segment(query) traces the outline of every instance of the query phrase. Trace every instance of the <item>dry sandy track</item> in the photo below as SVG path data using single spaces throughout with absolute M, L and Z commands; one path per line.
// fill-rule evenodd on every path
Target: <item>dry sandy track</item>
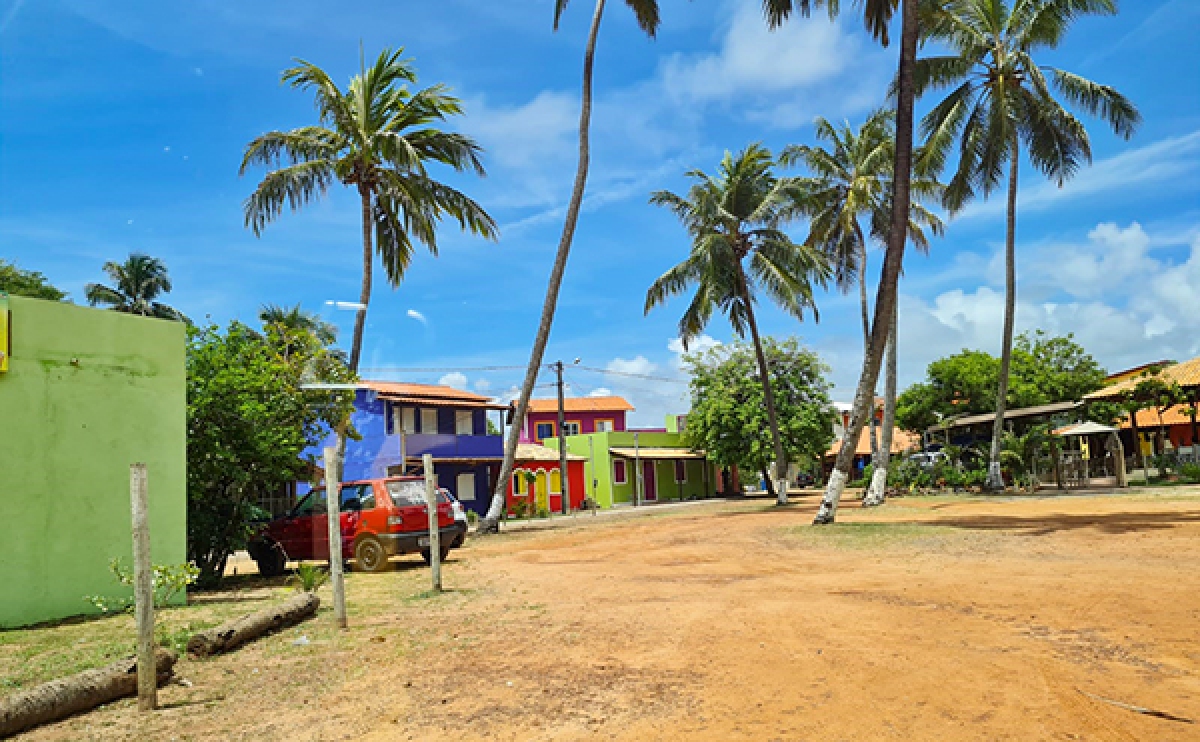
M 328 739 L 669 740 L 1197 740 L 1200 733 L 1200 496 L 986 500 L 958 498 L 906 499 L 869 514 L 849 506 L 835 529 L 810 529 L 814 500 L 782 510 L 757 502 L 696 508 L 678 514 L 494 539 L 466 548 L 446 573 L 456 592 L 434 599 L 411 599 L 425 571 L 413 568 L 381 576 L 354 576 L 348 590 L 357 601 L 351 634 L 314 633 L 314 646 L 294 651 L 292 631 L 222 660 L 184 665 L 196 687 L 164 692 L 171 709 L 139 722 L 127 702 L 35 733 L 30 738 Z M 1093 695 L 1168 712 L 1196 724 L 1146 716 L 1097 700 Z

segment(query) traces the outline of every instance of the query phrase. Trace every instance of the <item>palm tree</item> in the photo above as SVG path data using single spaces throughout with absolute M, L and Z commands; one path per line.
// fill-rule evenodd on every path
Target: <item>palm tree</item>
M 865 352 L 869 352 L 871 338 L 866 280 L 868 242 L 872 239 L 886 245 L 890 224 L 894 155 L 892 112 L 881 110 L 873 113 L 857 131 L 847 123 L 838 128 L 822 117 L 815 121 L 816 137 L 831 147 L 794 145 L 784 149 L 779 162 L 788 165 L 802 164 L 814 174 L 796 181 L 804 194 L 797 202 L 798 209 L 811 220 L 807 244 L 817 247 L 831 262 L 838 287 L 845 293 L 856 283 L 859 291 Z M 882 503 L 894 423 L 896 339 L 894 326 L 888 332 L 888 379 L 885 383 L 885 415 L 882 445 L 876 438 L 875 414 L 871 414 L 872 448 L 876 474 L 864 499 L 866 505 Z M 919 202 L 923 199 L 939 199 L 942 188 L 935 178 L 920 170 L 912 177 L 911 188 L 915 198 L 911 199 L 908 238 L 922 253 L 929 250 L 929 232 L 937 236 L 943 233 L 942 221 Z M 897 323 L 893 311 L 892 326 Z
M 1092 157 L 1089 139 L 1085 126 L 1056 99 L 1054 93 L 1089 114 L 1103 118 L 1121 138 L 1130 138 L 1142 118 L 1132 103 L 1114 89 L 1061 69 L 1036 63 L 1034 54 L 1058 46 L 1072 20 L 1085 15 L 1110 15 L 1116 12 L 1116 0 L 997 0 L 985 3 L 968 0 L 943 0 L 928 16 L 927 36 L 947 46 L 952 53 L 919 60 L 914 73 L 917 94 L 949 87 L 950 92 L 920 122 L 932 158 L 942 162 L 953 148 L 960 158 L 945 192 L 944 205 L 954 213 L 979 193 L 986 198 L 1003 181 L 1007 164 L 1006 291 L 1000 374 L 986 488 L 1003 489 L 1000 457 L 1012 345 L 1016 290 L 1015 243 L 1018 172 L 1022 150 L 1033 166 L 1060 186 Z
M 531 395 L 541 368 L 556 309 L 557 301 L 583 200 L 590 160 L 589 134 L 592 103 L 592 78 L 596 44 L 606 0 L 596 0 L 584 54 L 579 133 L 579 151 L 577 169 L 560 240 L 550 274 L 539 324 L 513 417 L 512 430 L 519 431 L 524 423 Z M 512 475 L 518 439 L 515 433 L 506 441 L 505 454 L 489 510 L 476 532 L 495 533 L 505 506 L 509 481 Z M 625 4 L 632 10 L 640 27 L 649 37 L 654 38 L 659 24 L 658 0 L 625 0 Z M 555 0 L 554 27 L 556 31 L 569 0 Z
M 171 292 L 172 286 L 165 264 L 160 260 L 141 253 L 131 253 L 123 263 L 111 261 L 105 263 L 102 269 L 112 281 L 112 287 L 91 282 L 85 286 L 85 296 L 91 306 L 103 305 L 120 312 L 171 320 L 186 321 L 186 317 L 176 309 L 156 300 L 159 296 Z
M 896 117 L 893 194 L 888 240 L 871 326 L 871 343 L 864 360 L 846 433 L 849 440 L 857 440 L 874 408 L 874 392 L 896 302 L 897 287 L 907 240 L 907 228 L 910 210 L 910 180 L 913 157 L 914 86 L 913 73 L 920 33 L 917 5 L 924 0 L 861 0 L 864 22 L 868 32 L 885 46 L 889 43 L 889 26 L 897 6 L 901 8 L 901 41 L 897 76 L 895 85 Z M 834 523 L 841 496 L 852 466 L 855 446 L 841 446 L 819 508 L 813 524 Z M 778 27 L 794 13 L 807 15 L 814 7 L 826 6 L 832 16 L 840 11 L 840 0 L 763 0 L 763 9 L 770 27 Z
M 462 229 L 494 240 L 497 233 L 493 219 L 471 197 L 430 177 L 426 165 L 435 163 L 484 176 L 479 146 L 466 135 L 440 130 L 438 124 L 462 112 L 461 102 L 440 84 L 412 92 L 408 86 L 416 84 L 417 76 L 411 60 L 401 58 L 403 49 L 384 49 L 371 67 L 361 69 L 343 92 L 319 66 L 302 60 L 282 73 L 282 82 L 314 94 L 320 124 L 286 131 L 270 131 L 252 140 L 246 148 L 239 173 L 258 163 L 271 169 L 244 203 L 245 222 L 257 236 L 288 207 L 294 211 L 324 196 L 335 182 L 357 190 L 361 206 L 362 250 L 362 281 L 352 340 L 349 365 L 353 374 L 358 371 L 367 309 L 371 295 L 374 254 L 378 253 L 389 284 L 399 286 L 413 257 L 415 240 L 437 255 L 437 225 L 446 215 L 455 219 Z M 345 443 L 339 435 L 339 452 Z
M 290 307 L 272 304 L 264 304 L 260 309 L 259 318 L 264 327 L 276 326 L 292 331 L 310 333 L 322 346 L 329 346 L 336 342 L 337 328 L 332 324 L 323 320 L 317 314 L 303 310 L 300 303 Z
M 343 351 L 331 348 L 337 337 L 337 328 L 314 313 L 306 311 L 298 303 L 290 308 L 272 304 L 265 304 L 260 308 L 259 317 L 267 337 L 278 349 L 285 360 L 290 359 L 295 353 L 307 350 L 326 349 L 329 357 L 345 365 L 348 359 Z
M 695 292 L 678 325 L 684 349 L 706 326 L 715 309 L 725 314 L 739 338 L 749 329 L 757 357 L 775 453 L 775 492 L 778 504 L 787 504 L 787 457 L 780 434 L 768 366 L 753 309 L 760 291 L 787 313 L 801 320 L 807 308 L 816 316 L 812 283 L 824 284 L 831 274 L 827 259 L 814 248 L 794 243 L 780 227 L 794 212 L 795 183 L 790 179 L 779 180 L 772 172 L 774 161 L 769 151 L 755 143 L 736 155 L 727 151 L 714 177 L 697 170 L 686 173 L 694 182 L 686 197 L 665 190 L 653 193 L 651 203 L 669 208 L 681 220 L 693 242 L 688 258 L 659 277 L 646 292 L 645 312 L 694 286 Z

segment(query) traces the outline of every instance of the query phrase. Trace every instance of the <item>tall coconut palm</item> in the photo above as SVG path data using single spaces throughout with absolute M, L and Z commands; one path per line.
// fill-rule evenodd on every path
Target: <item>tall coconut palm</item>
M 1086 127 L 1055 97 L 1055 91 L 1067 103 L 1106 121 L 1118 136 L 1129 139 L 1142 118 L 1132 103 L 1116 90 L 1062 69 L 1039 64 L 1034 55 L 1058 46 L 1072 21 L 1086 15 L 1115 15 L 1116 0 L 991 0 L 941 0 L 928 17 L 927 36 L 949 47 L 951 54 L 918 60 L 915 70 L 917 94 L 950 87 L 950 92 L 922 119 L 921 128 L 933 157 L 942 159 L 956 149 L 959 164 L 948 182 L 944 200 L 948 210 L 957 211 L 977 195 L 987 198 L 1003 181 L 1007 172 L 1007 212 L 1005 245 L 1006 287 L 1000 374 L 986 487 L 1003 490 L 1000 459 L 1013 335 L 1016 289 L 1015 249 L 1018 172 L 1022 153 L 1039 172 L 1061 185 L 1092 157 Z
M 373 276 L 374 254 L 379 254 L 388 283 L 399 286 L 414 254 L 414 240 L 437 255 L 437 225 L 447 215 L 457 221 L 462 229 L 494 240 L 497 226 L 481 206 L 461 192 L 429 176 L 429 164 L 443 164 L 456 171 L 471 171 L 484 176 L 479 146 L 466 135 L 437 128 L 446 118 L 462 114 L 462 104 L 441 84 L 413 91 L 418 78 L 411 60 L 402 58 L 403 49 L 384 49 L 372 66 L 363 68 L 342 91 L 322 68 L 302 60 L 282 73 L 282 82 L 314 94 L 319 124 L 285 131 L 270 131 L 254 139 L 247 146 L 239 172 L 243 174 L 254 164 L 271 168 L 244 204 L 245 223 L 258 235 L 288 207 L 294 211 L 323 197 L 336 182 L 356 190 L 361 204 L 362 281 L 351 346 L 349 368 L 357 374 Z
M 906 243 L 910 201 L 910 177 L 913 158 L 913 114 L 914 98 L 913 73 L 920 33 L 918 6 L 923 0 L 861 0 L 864 22 L 868 32 L 885 46 L 889 44 L 889 25 L 898 6 L 901 10 L 901 33 L 898 69 L 895 88 L 896 114 L 896 135 L 892 208 L 886 251 L 878 288 L 871 327 L 871 346 L 865 354 L 846 433 L 849 440 L 857 440 L 874 407 L 874 392 L 895 307 L 898 282 Z M 841 446 L 813 524 L 834 523 L 839 502 L 853 463 L 855 446 Z M 774 28 L 786 21 L 794 13 L 807 14 L 814 8 L 825 6 L 833 16 L 841 10 L 839 0 L 763 0 L 764 13 L 770 26 Z
M 554 262 L 551 268 L 541 316 L 526 371 L 513 416 L 512 434 L 506 442 L 505 454 L 489 510 L 477 530 L 481 533 L 497 533 L 500 516 L 504 511 L 509 483 L 513 470 L 519 431 L 524 423 L 531 395 L 541 368 L 553 321 L 565 269 L 582 204 L 590 162 L 590 123 L 592 104 L 592 81 L 596 42 L 607 0 L 596 0 L 584 53 L 579 131 L 579 149 L 577 169 Z M 625 4 L 632 10 L 641 29 L 651 38 L 655 37 L 659 22 L 658 0 L 625 0 Z M 555 0 L 554 27 L 556 31 L 569 0 Z
M 817 315 L 812 291 L 814 283 L 824 284 L 830 276 L 829 263 L 817 249 L 794 243 L 781 228 L 793 213 L 794 182 L 774 176 L 772 154 L 756 143 L 735 155 L 727 151 L 715 176 L 692 170 L 687 175 L 695 182 L 685 197 L 665 190 L 653 193 L 651 203 L 669 208 L 681 220 L 693 242 L 688 258 L 661 275 L 646 292 L 645 312 L 694 287 L 694 294 L 679 323 L 679 334 L 684 347 L 704 330 L 715 309 L 725 314 L 739 338 L 749 330 L 756 353 L 775 454 L 775 491 L 778 504 L 787 504 L 787 456 L 780 434 L 767 359 L 764 353 L 754 309 L 760 292 L 791 316 L 802 319 L 806 309 Z
M 159 259 L 140 253 L 131 253 L 123 263 L 111 261 L 105 263 L 102 269 L 112 281 L 112 286 L 89 282 L 85 287 L 85 296 L 91 306 L 103 305 L 120 312 L 171 320 L 186 321 L 186 317 L 177 310 L 156 300 L 160 295 L 171 292 L 172 286 L 165 264 Z
M 328 346 L 336 342 L 337 328 L 332 324 L 321 319 L 317 314 L 307 311 L 299 304 L 289 307 L 273 304 L 264 304 L 259 310 L 259 319 L 264 327 L 278 326 L 287 330 L 310 333 L 321 345 Z
M 847 293 L 854 284 L 858 285 L 863 328 L 864 349 L 869 351 L 871 338 L 866 277 L 869 241 L 886 245 L 890 225 L 894 154 L 891 110 L 874 112 L 857 131 L 847 123 L 837 128 L 821 117 L 815 121 L 816 137 L 831 147 L 794 145 L 785 149 L 779 160 L 785 165 L 804 165 L 813 175 L 796 180 L 804 195 L 795 203 L 811 223 L 806 243 L 819 249 L 831 262 L 838 287 Z M 935 178 L 918 168 L 911 181 L 912 197 L 907 237 L 922 253 L 929 250 L 929 234 L 940 235 L 943 231 L 943 222 L 920 202 L 940 198 L 942 188 Z M 876 473 L 863 503 L 881 504 L 891 443 L 895 401 L 894 369 L 896 340 L 894 330 L 888 332 L 889 375 L 891 394 L 885 396 L 883 443 L 875 439 L 875 414 L 871 414 L 873 461 Z

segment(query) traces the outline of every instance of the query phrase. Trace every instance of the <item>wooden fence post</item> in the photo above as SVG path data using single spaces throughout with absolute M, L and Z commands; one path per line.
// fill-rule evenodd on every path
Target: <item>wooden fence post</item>
M 132 518 L 133 560 L 136 630 L 137 634 L 137 686 L 139 711 L 153 711 L 157 705 L 157 675 L 154 640 L 154 598 L 153 573 L 148 528 L 147 466 L 143 463 L 135 463 L 130 466 L 130 487 Z
M 440 542 L 440 536 L 438 518 L 438 498 L 436 478 L 431 454 L 424 454 L 422 459 L 425 479 L 428 517 L 430 565 L 432 569 L 432 589 L 436 592 L 442 592 Z
M 333 593 L 335 621 L 340 629 L 347 628 L 340 519 L 340 493 L 341 471 L 336 447 L 326 447 L 324 451 L 325 477 L 327 508 L 330 577 Z

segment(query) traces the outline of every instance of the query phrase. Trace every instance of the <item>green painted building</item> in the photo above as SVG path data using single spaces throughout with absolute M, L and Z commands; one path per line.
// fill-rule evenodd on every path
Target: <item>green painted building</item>
M 568 452 L 585 457 L 585 476 L 587 495 L 601 507 L 709 497 L 714 494 L 717 480 L 715 467 L 705 459 L 704 454 L 687 448 L 678 432 L 611 431 L 566 437 Z M 552 438 L 545 441 L 546 446 L 557 448 L 558 440 Z
M 5 581 L 0 587 L 0 627 L 13 627 L 96 611 L 84 596 L 97 594 L 116 597 L 131 594 L 117 583 L 108 569 L 111 558 L 120 557 L 128 567 L 132 561 L 129 465 L 142 461 L 148 465 L 150 550 L 155 564 L 178 564 L 186 561 L 186 475 L 185 331 L 184 324 L 53 302 L 0 295 L 0 350 L 7 355 L 7 369 L 0 368 L 0 559 Z

